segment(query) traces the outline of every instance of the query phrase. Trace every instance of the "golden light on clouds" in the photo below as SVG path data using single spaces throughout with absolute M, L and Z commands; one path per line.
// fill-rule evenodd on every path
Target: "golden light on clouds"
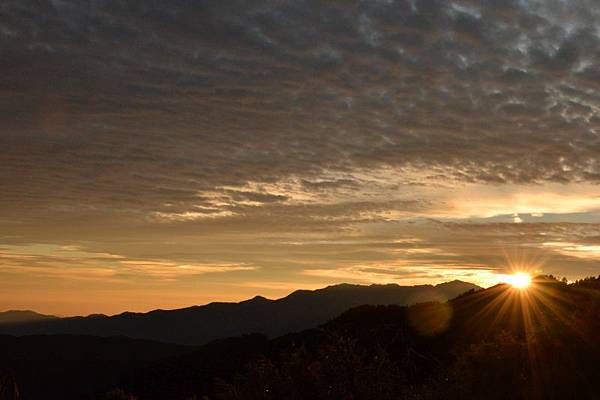
M 600 220 L 598 124 L 600 109 L 594 90 L 596 61 L 588 50 L 600 44 L 589 15 L 599 11 L 589 0 L 583 8 L 556 1 L 513 1 L 505 8 L 472 1 L 474 15 L 446 0 L 407 8 L 403 2 L 370 1 L 340 13 L 338 2 L 321 1 L 306 9 L 276 0 L 257 8 L 256 2 L 151 2 L 153 19 L 133 18 L 127 10 L 102 1 L 90 8 L 85 2 L 13 2 L 2 10 L 7 16 L 3 46 L 10 50 L 11 62 L 0 64 L 0 71 L 18 100 L 0 109 L 0 121 L 7 121 L 0 135 L 0 294 L 36 299 L 39 311 L 46 303 L 33 295 L 41 290 L 60 297 L 62 287 L 77 284 L 128 286 L 129 293 L 148 293 L 157 286 L 198 302 L 267 293 L 281 295 L 288 289 L 340 282 L 417 284 L 459 279 L 487 286 L 497 283 L 500 275 L 525 267 L 575 279 L 598 274 Z M 189 28 L 172 20 L 201 14 L 210 30 L 198 30 L 191 41 Z M 411 24 L 390 24 L 386 16 L 430 21 L 416 32 Z M 141 296 L 140 310 L 163 305 L 163 296 Z M 503 254 L 514 249 L 537 257 L 508 263 Z M 508 8 L 514 21 L 536 21 L 534 28 L 506 22 Z M 343 19 L 344 30 L 324 16 Z M 261 283 L 251 294 L 247 283 Z M 418 35 L 419 45 L 405 41 Z
M 584 259 L 595 260 L 600 259 L 600 245 L 581 244 L 570 242 L 546 242 L 542 244 L 546 248 L 551 249 L 556 252 L 569 256 Z
M 600 210 L 600 197 L 595 184 L 571 183 L 567 192 L 563 184 L 547 183 L 542 185 L 522 184 L 507 184 L 499 186 L 478 183 L 450 182 L 443 175 L 450 172 L 442 169 L 424 169 L 382 167 L 370 169 L 352 169 L 342 173 L 331 171 L 321 171 L 321 179 L 309 181 L 301 176 L 292 176 L 277 182 L 248 182 L 243 185 L 222 187 L 219 191 L 198 192 L 198 197 L 203 199 L 205 204 L 197 204 L 184 212 L 153 212 L 151 218 L 164 221 L 188 221 L 243 216 L 242 210 L 268 208 L 275 204 L 270 201 L 276 199 L 292 207 L 326 207 L 363 204 L 381 205 L 368 209 L 357 209 L 355 218 L 364 220 L 391 221 L 422 217 L 435 218 L 488 218 L 507 214 L 507 222 L 522 223 L 524 214 L 541 221 L 545 214 L 561 214 L 594 212 Z M 319 215 L 312 217 L 324 221 L 345 220 L 345 215 Z

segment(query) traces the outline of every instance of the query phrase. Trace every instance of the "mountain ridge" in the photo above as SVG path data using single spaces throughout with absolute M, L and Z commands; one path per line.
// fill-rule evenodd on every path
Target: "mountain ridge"
M 52 315 L 41 314 L 31 310 L 8 310 L 6 311 L 0 311 L 0 324 L 5 323 L 19 323 L 51 319 L 56 319 L 60 317 Z
M 444 301 L 468 291 L 481 289 L 476 285 L 459 280 L 435 285 L 400 286 L 396 284 L 368 285 L 338 284 L 315 290 L 298 290 L 278 299 L 268 299 L 260 295 L 240 302 L 215 302 L 171 310 L 156 309 L 145 313 L 125 312 L 110 316 L 99 314 L 62 318 L 54 320 L 28 321 L 17 324 L 0 324 L 0 333 L 20 336 L 35 334 L 68 334 L 105 336 L 122 336 L 180 344 L 195 345 L 203 344 L 212 340 L 252 333 L 261 333 L 271 337 L 315 327 L 351 308 L 362 304 L 381 305 L 407 305 L 428 301 Z
M 483 290 L 466 292 L 446 302 L 423 302 L 409 307 L 393 305 L 364 305 L 352 308 L 316 327 L 270 339 L 260 333 L 216 340 L 201 346 L 180 346 L 120 337 L 108 338 L 50 335 L 20 337 L 0 336 L 0 372 L 3 365 L 13 371 L 24 399 L 83 399 L 98 400 L 136 398 L 147 400 L 206 398 L 225 400 L 291 398 L 305 399 L 352 398 L 344 393 L 362 393 L 361 399 L 489 399 L 597 398 L 600 393 L 600 373 L 597 368 L 600 301 L 600 278 L 569 284 L 555 280 L 533 279 L 527 295 L 507 284 L 499 284 Z M 534 318 L 524 319 L 526 309 L 533 313 Z M 269 388 L 268 396 L 253 396 L 265 393 L 264 387 Z

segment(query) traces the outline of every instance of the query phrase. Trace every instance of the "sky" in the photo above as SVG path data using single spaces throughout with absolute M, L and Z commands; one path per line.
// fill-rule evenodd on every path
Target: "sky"
M 340 282 L 422 284 L 460 279 L 489 287 L 510 270 L 521 269 L 575 279 L 600 274 L 600 5 L 594 0 L 465 0 L 461 1 L 405 0 L 171 0 L 4 0 L 0 8 L 0 309 L 29 309 L 61 315 L 139 311 L 245 299 L 258 294 L 275 299 L 298 289 L 313 289 Z

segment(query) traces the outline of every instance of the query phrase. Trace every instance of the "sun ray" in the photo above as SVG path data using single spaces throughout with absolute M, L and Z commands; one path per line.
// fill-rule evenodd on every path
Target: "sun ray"
M 531 282 L 531 277 L 529 273 L 520 271 L 509 275 L 505 275 L 502 277 L 503 281 L 509 284 L 514 288 L 521 289 L 527 289 Z

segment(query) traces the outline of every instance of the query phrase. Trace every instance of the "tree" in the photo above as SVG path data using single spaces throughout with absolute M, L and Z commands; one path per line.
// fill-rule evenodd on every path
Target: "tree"
M 13 376 L 9 374 L 0 375 L 0 400 L 19 400 L 20 398 L 18 387 L 17 383 Z

